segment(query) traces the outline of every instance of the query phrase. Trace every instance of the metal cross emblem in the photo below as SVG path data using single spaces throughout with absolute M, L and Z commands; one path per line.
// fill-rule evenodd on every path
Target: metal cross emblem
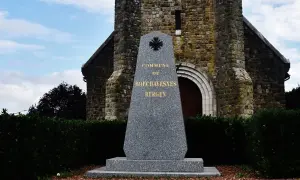
M 156 51 L 160 50 L 163 45 L 163 42 L 157 37 L 155 37 L 149 42 L 149 46 L 155 51 Z

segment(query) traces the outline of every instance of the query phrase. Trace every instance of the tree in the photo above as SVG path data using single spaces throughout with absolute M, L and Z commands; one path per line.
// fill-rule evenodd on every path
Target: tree
M 3 108 L 1 112 L 1 115 L 7 115 L 8 114 L 8 110 L 5 108 Z
M 300 109 L 300 86 L 299 84 L 297 88 L 294 88 L 290 91 L 285 93 L 286 99 L 286 108 L 289 109 Z
M 29 115 L 37 114 L 41 116 L 56 118 L 71 119 L 79 119 L 84 120 L 86 117 L 86 95 L 79 87 L 75 85 L 71 86 L 64 82 L 52 89 L 47 93 L 46 92 L 40 100 L 39 99 L 38 105 L 31 106 L 28 111 Z

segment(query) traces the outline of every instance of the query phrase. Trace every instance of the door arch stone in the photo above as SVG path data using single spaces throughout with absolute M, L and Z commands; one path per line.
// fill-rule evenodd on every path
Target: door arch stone
M 204 71 L 203 72 L 200 68 L 196 68 L 196 66 L 192 64 L 188 63 L 181 63 L 177 70 L 178 77 L 181 77 L 186 78 L 194 82 L 198 87 L 201 93 L 202 97 L 202 114 L 207 116 L 212 115 L 210 116 L 215 116 L 217 115 L 216 96 L 213 84 L 209 78 Z

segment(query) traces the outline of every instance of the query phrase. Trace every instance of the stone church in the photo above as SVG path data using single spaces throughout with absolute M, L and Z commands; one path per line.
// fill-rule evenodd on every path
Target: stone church
M 207 115 L 228 117 L 229 116 L 249 116 L 261 109 L 266 108 L 285 107 L 284 82 L 289 79 L 290 62 L 277 50 L 267 40 L 242 14 L 242 0 L 115 0 L 115 18 L 114 31 L 82 67 L 82 73 L 87 84 L 87 120 L 104 120 L 127 119 L 130 102 L 140 37 L 152 31 L 160 31 L 173 37 L 174 52 L 175 56 L 183 114 L 186 117 L 200 115 Z

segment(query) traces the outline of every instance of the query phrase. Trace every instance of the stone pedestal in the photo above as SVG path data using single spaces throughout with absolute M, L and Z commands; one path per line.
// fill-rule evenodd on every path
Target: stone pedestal
M 129 160 L 126 158 L 115 158 L 111 159 L 106 160 L 106 169 L 112 171 L 119 171 L 140 172 L 203 172 L 203 161 L 201 158 L 197 159 L 192 159 L 188 158 L 183 160 Z
M 86 174 L 87 177 L 95 178 L 106 177 L 199 177 L 220 176 L 219 171 L 214 167 L 203 167 L 203 160 L 200 158 L 187 158 L 183 160 L 128 160 L 125 158 L 117 157 L 119 158 L 108 159 L 106 162 L 106 167 L 101 168 L 89 171 Z
M 124 146 L 124 151 L 127 158 L 118 158 L 108 159 L 106 163 L 106 167 L 90 171 L 86 173 L 86 177 L 144 177 L 149 176 L 188 177 L 217 176 L 221 174 L 215 167 L 203 167 L 203 159 L 192 159 L 184 158 L 187 151 L 186 137 L 179 90 L 178 81 L 175 64 L 172 37 L 166 34 L 158 32 L 153 32 L 142 37 L 140 42 L 138 58 L 136 68 L 126 131 Z

